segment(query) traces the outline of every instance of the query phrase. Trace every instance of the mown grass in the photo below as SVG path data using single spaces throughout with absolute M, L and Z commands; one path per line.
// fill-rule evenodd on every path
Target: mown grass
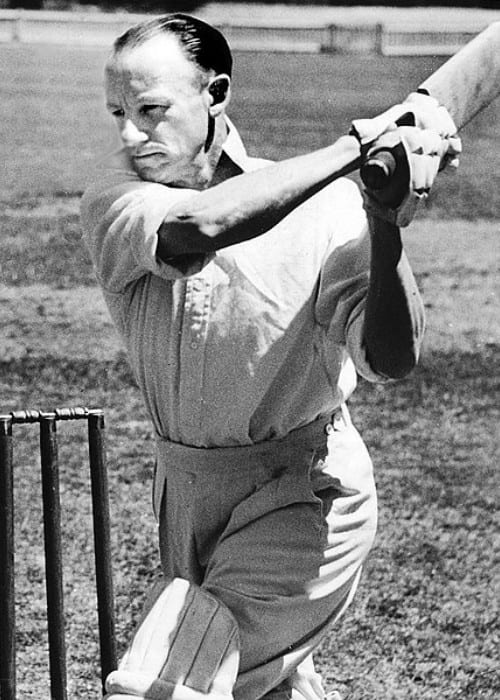
M 405 235 L 428 311 L 427 340 L 419 368 L 408 379 L 380 388 L 362 382 L 351 401 L 352 413 L 370 448 L 376 467 L 380 504 L 379 535 L 353 607 L 316 655 L 329 687 L 338 687 L 349 700 L 496 700 L 500 695 L 498 663 L 500 581 L 498 532 L 500 380 L 499 351 L 497 220 L 499 201 L 497 139 L 499 116 L 495 105 L 468 129 L 463 166 L 457 178 L 444 179 L 428 210 Z M 103 51 L 23 46 L 0 48 L 6 75 L 0 112 L 8 138 L 0 146 L 5 169 L 0 174 L 2 245 L 0 256 L 0 317 L 5 332 L 0 337 L 0 404 L 2 409 L 72 405 L 101 406 L 106 410 L 118 640 L 122 650 L 151 580 L 158 572 L 156 532 L 149 504 L 154 442 L 140 397 L 105 313 L 79 233 L 77 201 L 91 160 L 113 140 L 112 128 L 101 110 L 100 76 Z M 349 57 L 252 55 L 238 55 L 233 115 L 253 151 L 272 157 L 284 157 L 322 145 L 344 132 L 352 116 L 380 109 L 403 95 L 443 59 L 368 60 Z M 69 423 L 59 426 L 65 539 L 65 586 L 71 698 L 98 697 L 97 629 L 92 578 L 91 521 L 85 438 L 82 426 Z M 15 427 L 19 697 L 48 699 L 47 657 L 37 428 Z

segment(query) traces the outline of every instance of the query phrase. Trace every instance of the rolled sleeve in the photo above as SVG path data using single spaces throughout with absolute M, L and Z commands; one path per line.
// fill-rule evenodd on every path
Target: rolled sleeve
M 126 172 L 122 182 L 116 183 L 120 178 L 120 172 L 111 171 L 87 190 L 82 200 L 81 217 L 85 240 L 90 252 L 99 281 L 105 290 L 112 292 L 121 292 L 131 282 L 150 272 L 167 280 L 173 280 L 193 274 L 203 268 L 211 257 L 204 254 L 190 256 L 178 266 L 161 261 L 156 254 L 158 239 L 158 231 L 168 212 L 174 204 L 193 195 L 195 191 L 168 187 L 154 183 L 145 182 Z
M 370 269 L 370 241 L 368 225 L 358 187 L 351 181 L 345 180 L 342 196 L 342 204 L 335 209 L 333 232 L 328 251 L 322 266 L 319 288 L 315 309 L 316 319 L 323 331 L 323 355 L 325 359 L 327 371 L 333 381 L 338 375 L 339 346 L 344 348 L 354 365 L 358 374 L 369 381 L 378 382 L 387 379 L 375 372 L 369 363 L 364 342 L 364 316 Z

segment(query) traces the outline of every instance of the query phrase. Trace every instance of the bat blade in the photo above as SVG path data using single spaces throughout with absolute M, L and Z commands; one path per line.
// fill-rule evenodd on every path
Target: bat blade
M 429 94 L 448 110 L 459 131 L 480 112 L 500 95 L 500 21 L 490 25 L 449 59 L 418 87 L 418 91 Z M 379 190 L 387 187 L 396 167 L 392 151 L 382 150 L 360 166 L 360 176 L 365 185 L 370 189 Z
M 426 91 L 448 110 L 458 129 L 463 128 L 480 111 L 500 95 L 500 22 L 494 22 L 447 61 L 420 85 L 419 91 Z

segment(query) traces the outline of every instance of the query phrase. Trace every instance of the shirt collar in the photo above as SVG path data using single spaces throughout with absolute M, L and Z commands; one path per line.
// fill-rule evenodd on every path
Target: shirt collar
M 249 159 L 244 145 L 236 128 L 229 118 L 225 115 L 225 119 L 228 129 L 228 134 L 223 146 L 224 151 L 230 159 L 244 171 L 249 169 Z

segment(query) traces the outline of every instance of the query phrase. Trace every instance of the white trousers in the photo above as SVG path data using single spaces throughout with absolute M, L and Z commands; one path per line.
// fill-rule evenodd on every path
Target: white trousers
M 321 685 L 312 667 L 311 654 L 324 637 L 330 624 L 338 619 L 352 599 L 360 578 L 361 566 L 373 542 L 376 526 L 376 496 L 370 457 L 344 406 L 329 420 L 324 418 L 289 434 L 286 438 L 246 447 L 206 449 L 188 447 L 159 439 L 153 498 L 158 521 L 162 564 L 166 578 L 181 577 L 201 586 L 225 603 L 238 622 L 241 646 L 240 670 L 234 689 L 235 700 L 257 700 L 269 694 L 274 700 L 322 697 Z

